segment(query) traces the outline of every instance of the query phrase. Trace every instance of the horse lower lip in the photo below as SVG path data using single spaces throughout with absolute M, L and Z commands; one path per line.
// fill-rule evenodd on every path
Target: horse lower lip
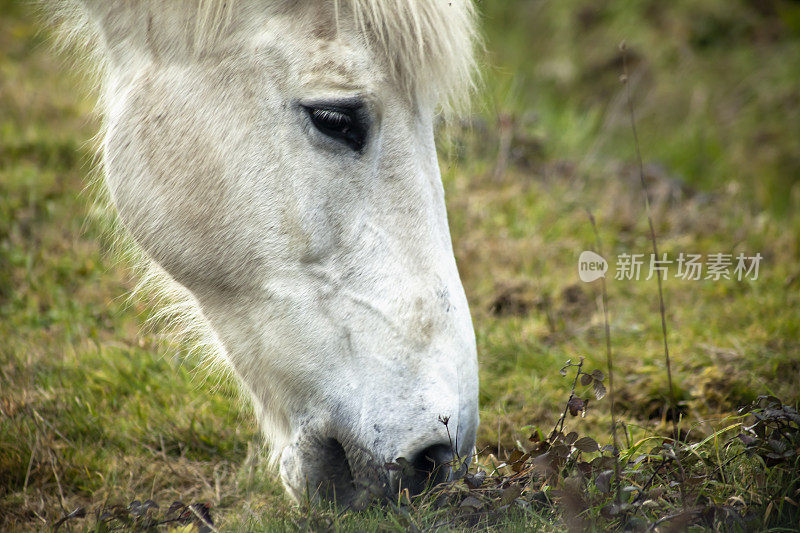
M 390 464 L 376 458 L 374 454 L 349 440 L 342 441 L 332 437 L 307 432 L 286 449 L 281 459 L 281 471 L 287 486 L 297 499 L 302 501 L 307 499 L 332 502 L 341 507 L 360 508 L 369 502 L 397 496 L 398 492 L 407 489 L 411 495 L 417 495 L 438 484 L 450 480 L 454 468 L 455 452 L 450 445 L 443 442 L 435 443 L 408 453 L 408 459 L 398 458 Z

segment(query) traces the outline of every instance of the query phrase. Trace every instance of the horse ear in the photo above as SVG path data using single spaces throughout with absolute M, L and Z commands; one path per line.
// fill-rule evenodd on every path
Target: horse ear
M 187 8 L 190 2 L 170 0 L 166 2 L 149 0 L 66 0 L 73 18 L 80 19 L 80 25 L 92 35 L 101 53 L 112 65 L 124 67 L 138 56 L 158 57 L 185 52 L 193 48 L 193 23 L 191 13 Z
M 142 16 L 141 2 L 130 0 L 70 0 L 62 3 L 64 7 L 63 12 L 72 19 L 70 30 L 81 30 L 91 36 L 99 51 L 105 58 L 113 63 L 118 63 L 142 46 L 142 32 L 146 38 L 147 24 L 147 18 Z

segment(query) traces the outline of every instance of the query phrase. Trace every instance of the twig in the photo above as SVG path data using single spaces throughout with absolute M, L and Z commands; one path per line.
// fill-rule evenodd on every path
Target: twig
M 173 476 L 178 477 L 178 474 L 176 473 L 167 457 L 166 452 L 165 446 L 162 434 L 159 434 L 160 451 L 163 460 L 165 464 L 172 474 Z
M 35 455 L 36 447 L 31 447 L 31 453 L 28 465 L 26 471 L 23 487 L 23 493 L 27 499 L 27 489 L 30 477 L 32 466 L 33 460 Z
M 458 459 L 458 455 L 457 450 L 454 445 L 450 432 L 449 427 L 449 416 L 445 416 L 439 415 L 438 421 L 445 426 L 447 435 L 448 436 L 449 446 L 455 457 L 456 462 Z
M 661 462 L 655 469 L 650 477 L 646 483 L 642 485 L 642 487 L 637 496 L 632 503 L 632 506 L 642 499 L 644 495 L 653 483 L 657 475 L 661 469 L 669 463 L 673 459 L 669 458 L 663 458 Z
M 46 525 L 47 523 L 47 519 L 40 515 L 36 510 L 32 509 L 29 510 Z
M 648 528 L 649 531 L 653 531 L 661 524 L 665 522 L 670 521 L 683 516 L 693 516 L 697 514 L 697 511 L 685 511 L 685 510 L 678 513 L 671 514 L 664 517 L 650 524 Z
M 67 513 L 66 509 L 64 505 L 65 500 L 64 495 L 58 474 L 56 468 L 52 451 L 49 452 L 49 457 L 52 469 L 57 485 L 60 497 L 59 504 L 61 508 L 63 513 Z
M 626 443 L 626 448 L 631 448 L 631 443 L 627 424 L 623 421 L 621 421 L 620 424 L 624 430 L 623 433 L 625 437 Z
M 570 395 L 560 418 L 556 423 L 552 432 L 551 431 L 550 439 L 554 438 L 558 433 L 563 430 L 567 412 L 569 408 L 570 402 L 575 397 L 575 391 L 579 377 L 580 377 L 584 358 L 580 357 L 580 362 L 576 365 L 569 362 L 565 367 L 573 366 L 577 366 L 577 370 L 572 385 Z

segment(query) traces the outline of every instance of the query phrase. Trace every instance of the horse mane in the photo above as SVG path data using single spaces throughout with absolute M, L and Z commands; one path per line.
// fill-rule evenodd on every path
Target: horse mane
M 474 53 L 478 37 L 475 9 L 472 0 L 332 0 L 274 0 L 268 7 L 282 14 L 310 6 L 333 7 L 337 27 L 342 23 L 355 23 L 388 66 L 395 79 L 409 94 L 422 93 L 434 94 L 444 111 L 464 109 L 475 86 L 476 71 Z M 61 41 L 70 45 L 81 43 L 80 54 L 89 59 L 90 66 L 101 72 L 107 60 L 101 33 L 91 13 L 97 6 L 107 3 L 102 9 L 108 11 L 111 4 L 124 5 L 124 9 L 148 10 L 153 2 L 153 13 L 158 13 L 158 6 L 151 0 L 122 0 L 118 2 L 106 0 L 38 0 L 50 21 L 60 27 Z M 196 54 L 201 54 L 212 48 L 229 29 L 243 0 L 184 0 L 181 8 L 186 19 L 193 21 L 192 39 Z

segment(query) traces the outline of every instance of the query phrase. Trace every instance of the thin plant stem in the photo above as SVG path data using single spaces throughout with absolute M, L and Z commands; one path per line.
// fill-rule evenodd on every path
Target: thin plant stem
M 611 345 L 610 324 L 608 310 L 608 296 L 605 276 L 600 278 L 601 283 L 602 299 L 605 333 L 608 379 L 608 391 L 610 403 L 611 428 L 613 448 L 615 485 L 616 489 L 615 494 L 617 504 L 621 504 L 621 490 L 619 460 L 619 449 L 616 429 L 615 406 L 615 399 L 613 361 Z M 594 216 L 587 208 L 587 215 L 594 231 L 597 253 L 602 256 L 602 245 Z
M 626 87 L 626 96 L 638 167 L 639 176 L 645 203 L 645 209 L 650 231 L 650 238 L 653 250 L 654 260 L 658 260 L 659 254 L 649 198 L 649 192 L 645 181 L 643 161 L 637 129 L 629 79 L 627 59 L 627 49 L 624 42 L 620 45 L 623 61 L 623 74 L 622 81 Z M 678 443 L 680 438 L 677 420 L 678 416 L 677 403 L 673 386 L 668 339 L 668 332 L 661 274 L 656 272 L 656 278 L 658 287 L 659 303 L 666 370 L 668 380 L 667 415 L 671 415 L 674 442 Z M 680 482 L 680 490 L 684 508 L 686 508 L 686 497 L 683 482 Z M 685 474 L 680 459 L 676 452 L 676 459 L 682 475 L 681 481 L 685 480 Z
M 643 193 L 652 246 L 655 260 L 659 258 L 658 246 L 653 222 L 648 189 L 645 181 L 643 163 L 638 135 L 630 86 L 628 82 L 627 49 L 623 42 L 620 47 L 623 54 L 623 67 L 624 75 L 623 82 L 626 88 L 627 101 L 637 160 L 639 177 Z M 669 392 L 668 396 L 670 403 L 668 409 L 678 410 L 672 383 L 671 364 L 668 341 L 668 333 L 661 275 L 657 273 L 656 277 L 658 286 L 659 302 L 664 350 Z M 672 418 L 674 428 L 677 434 L 677 424 L 674 411 Z

